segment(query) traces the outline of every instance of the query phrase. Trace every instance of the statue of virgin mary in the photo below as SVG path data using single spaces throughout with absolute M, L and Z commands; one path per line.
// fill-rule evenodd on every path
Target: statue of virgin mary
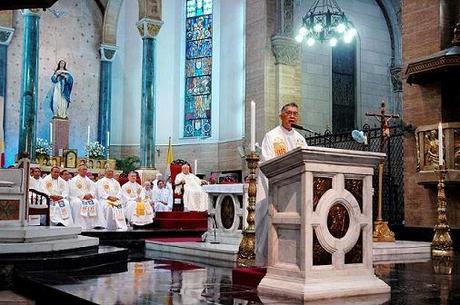
M 67 110 L 71 101 L 70 97 L 73 85 L 73 78 L 69 71 L 68 71 L 66 67 L 66 63 L 64 60 L 60 60 L 51 78 L 52 86 L 46 97 L 50 104 L 51 109 L 55 118 L 67 118 Z

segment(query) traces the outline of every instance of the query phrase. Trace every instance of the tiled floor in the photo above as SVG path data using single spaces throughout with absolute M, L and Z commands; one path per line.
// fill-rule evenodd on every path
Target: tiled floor
M 104 274 L 92 275 L 85 274 L 47 273 L 34 274 L 34 280 L 58 291 L 66 293 L 97 304 L 164 304 L 171 305 L 216 304 L 231 305 L 242 304 L 300 304 L 293 300 L 282 300 L 258 296 L 255 290 L 249 288 L 232 285 L 231 268 L 214 267 L 159 259 L 146 259 L 141 261 L 130 262 L 127 270 L 118 271 L 111 274 L 109 269 Z M 460 304 L 460 274 L 458 270 L 460 262 L 460 256 L 456 255 L 451 261 L 431 261 L 420 263 L 394 264 L 386 264 L 376 265 L 376 274 L 392 287 L 391 295 L 376 297 L 365 297 L 352 299 L 328 300 L 310 304 L 411 304 L 415 305 L 436 304 Z M 53 298 L 52 294 L 48 294 L 49 298 Z

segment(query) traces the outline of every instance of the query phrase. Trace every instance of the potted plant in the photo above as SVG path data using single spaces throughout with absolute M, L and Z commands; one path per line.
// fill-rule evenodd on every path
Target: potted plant
M 86 157 L 88 158 L 87 166 L 93 168 L 94 164 L 97 162 L 92 160 L 101 160 L 105 158 L 105 147 L 97 141 L 95 141 L 87 144 L 85 148 L 86 153 Z M 93 163 L 93 166 L 89 165 Z
M 46 163 L 47 159 L 51 153 L 51 147 L 48 142 L 47 140 L 41 138 L 37 138 L 36 142 L 35 149 L 36 160 L 38 164 L 42 166 L 47 164 Z

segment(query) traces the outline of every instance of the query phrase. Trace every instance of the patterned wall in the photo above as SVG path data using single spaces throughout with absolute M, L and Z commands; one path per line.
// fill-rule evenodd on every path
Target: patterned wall
M 39 83 L 38 136 L 48 139 L 49 130 L 48 125 L 52 115 L 49 105 L 44 105 L 44 99 L 50 87 L 50 78 L 59 59 L 67 60 L 67 68 L 72 74 L 74 78 L 74 86 L 72 92 L 72 103 L 69 108 L 70 128 L 70 148 L 75 148 L 79 150 L 79 154 L 84 154 L 84 147 L 87 135 L 87 126 L 90 125 L 92 131 L 91 139 L 95 140 L 97 127 L 100 61 L 99 52 L 99 46 L 101 41 L 102 15 L 94 0 L 61 0 L 45 12 L 41 12 L 40 23 Z M 15 33 L 8 50 L 8 73 L 6 119 L 5 125 L 7 162 L 11 163 L 17 151 L 18 139 L 19 100 L 21 83 L 23 48 L 23 17 L 19 11 L 14 11 L 14 23 Z

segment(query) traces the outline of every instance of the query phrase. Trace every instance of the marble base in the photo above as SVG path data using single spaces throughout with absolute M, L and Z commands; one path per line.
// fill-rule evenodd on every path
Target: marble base
M 69 120 L 67 119 L 55 118 L 52 119 L 53 127 L 53 137 L 52 141 L 53 147 L 53 155 L 58 157 L 60 149 L 61 150 L 68 149 L 69 147 Z
M 156 169 L 142 168 L 138 170 L 137 171 L 141 179 L 141 182 L 144 183 L 144 182 L 149 180 L 151 181 L 155 180 L 157 172 L 158 173 L 160 172 Z
M 389 294 L 391 289 L 385 282 L 372 275 L 368 275 L 358 276 L 354 275 L 338 277 L 332 277 L 326 280 L 305 279 L 267 274 L 260 283 L 257 289 L 259 295 L 274 295 L 300 299 L 307 301 L 348 297 L 364 296 L 382 294 Z
M 35 242 L 15 243 L 0 243 L 0 254 L 25 253 L 38 253 L 58 251 L 75 249 L 91 247 L 98 246 L 99 242 L 98 238 L 77 235 L 76 237 L 56 240 L 51 240 Z
M 428 261 L 431 257 L 431 245 L 429 242 L 407 241 L 397 241 L 393 243 L 384 242 L 380 243 L 373 243 L 373 259 L 374 263 L 396 263 L 419 262 Z M 239 243 L 230 243 L 228 239 L 222 239 L 226 244 L 218 244 L 190 242 L 173 243 L 150 241 L 146 241 L 146 249 L 159 251 L 169 253 L 175 253 L 190 256 L 207 257 L 201 252 L 204 251 L 215 252 L 215 249 L 218 249 L 220 260 L 224 259 L 230 262 L 236 262 Z M 207 240 L 212 241 L 214 237 L 208 235 Z M 216 240 L 220 240 L 219 235 Z M 209 235 L 209 232 L 204 233 Z M 196 251 L 198 248 L 200 251 Z
M 223 232 L 220 230 L 216 230 L 215 234 L 214 235 L 214 230 L 209 230 L 202 235 L 202 240 L 210 243 L 216 241 L 222 244 L 233 245 L 237 246 L 238 247 L 243 237 L 241 231 L 238 232 L 240 233 L 228 232 Z
M 76 238 L 77 235 L 81 233 L 81 227 L 58 227 L 32 226 L 30 227 L 5 227 L 1 228 L 0 233 L 0 243 L 25 243 L 38 242 L 58 240 L 63 240 L 71 238 Z M 1 254 L 2 249 L 0 249 Z
M 427 261 L 431 259 L 431 243 L 427 242 L 411 241 L 404 241 L 400 241 L 392 242 L 373 242 L 373 257 L 374 263 L 387 263 L 416 262 L 420 262 Z
M 151 250 L 168 253 L 180 254 L 192 257 L 197 257 L 216 260 L 223 261 L 235 262 L 237 258 L 238 246 L 225 244 L 215 244 L 200 242 L 172 242 L 146 241 L 146 249 Z

